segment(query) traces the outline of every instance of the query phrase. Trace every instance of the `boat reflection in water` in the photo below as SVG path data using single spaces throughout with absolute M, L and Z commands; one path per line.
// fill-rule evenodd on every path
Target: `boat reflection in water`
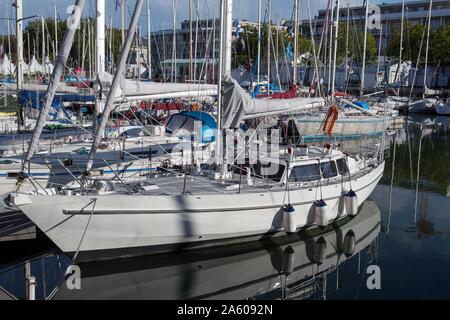
M 321 230 L 304 231 L 292 236 L 255 242 L 244 245 L 194 251 L 177 254 L 143 257 L 138 258 L 80 264 L 81 274 L 81 290 L 69 290 L 64 281 L 53 298 L 58 299 L 294 299 L 311 298 L 321 288 L 317 283 L 322 283 L 322 289 L 326 288 L 326 275 L 336 270 L 337 266 L 374 243 L 380 231 L 380 212 L 374 201 L 366 201 L 361 207 L 358 215 L 353 218 L 346 218 L 332 224 Z

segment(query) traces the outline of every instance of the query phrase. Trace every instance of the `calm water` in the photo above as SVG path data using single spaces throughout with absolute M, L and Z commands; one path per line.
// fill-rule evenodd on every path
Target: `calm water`
M 81 265 L 82 275 L 81 290 L 68 290 L 62 279 L 70 260 L 57 253 L 31 261 L 31 274 L 37 278 L 37 298 L 42 299 L 50 295 L 58 287 L 54 299 L 173 299 L 194 298 L 217 299 L 429 299 L 450 298 L 450 279 L 447 275 L 450 265 L 450 199 L 449 194 L 450 174 L 450 118 L 436 117 L 415 117 L 409 119 L 404 128 L 389 137 L 390 147 L 386 151 L 386 167 L 384 176 L 369 200 L 364 203 L 358 216 L 332 225 L 320 232 L 316 231 L 274 241 L 266 241 L 218 250 L 200 251 L 195 253 L 149 257 Z M 0 267 L 0 286 L 21 298 L 25 297 L 24 267 L 21 263 Z M 379 266 L 381 289 L 369 290 L 366 283 L 369 276 L 367 268 L 374 265 Z M 357 148 L 365 147 L 369 142 L 356 143 Z

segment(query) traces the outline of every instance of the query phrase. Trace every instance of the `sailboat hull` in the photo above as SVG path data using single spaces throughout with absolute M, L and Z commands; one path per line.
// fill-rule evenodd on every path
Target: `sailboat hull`
M 286 195 L 285 191 L 270 192 L 261 187 L 260 191 L 243 193 L 167 195 L 120 195 L 116 194 L 93 196 L 51 196 L 18 194 L 21 199 L 16 204 L 62 251 L 71 254 L 79 250 L 79 260 L 97 260 L 187 249 L 208 247 L 237 242 L 243 242 L 284 233 L 282 224 L 283 210 Z M 314 225 L 315 202 L 320 194 L 316 184 L 308 187 L 290 191 L 291 204 L 295 209 L 296 230 Z M 321 187 L 329 209 L 328 221 L 346 216 L 343 196 L 350 188 L 350 181 L 341 181 Z M 357 194 L 359 203 L 367 199 L 381 178 L 384 168 L 384 162 L 368 172 L 353 179 L 351 185 Z

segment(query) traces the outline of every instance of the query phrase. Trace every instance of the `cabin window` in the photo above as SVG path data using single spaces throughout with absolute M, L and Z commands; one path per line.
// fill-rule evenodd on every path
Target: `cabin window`
M 332 178 L 337 176 L 337 170 L 336 165 L 334 161 L 330 161 L 326 162 L 322 162 L 321 165 L 321 169 L 323 178 Z
M 281 165 L 273 164 L 269 162 L 268 164 L 262 164 L 259 160 L 258 163 L 253 166 L 254 174 L 258 177 L 263 177 L 270 180 L 277 182 L 280 182 L 283 176 L 285 170 L 285 166 Z M 278 166 L 278 168 L 275 168 L 275 166 Z M 275 171 L 274 173 L 275 169 L 277 169 L 276 173 Z M 266 173 L 270 173 L 271 174 L 266 174 Z
M 289 182 L 304 182 L 318 180 L 321 178 L 320 172 L 318 164 L 311 164 L 309 165 L 297 166 L 292 169 L 289 179 Z
M 342 158 L 337 160 L 337 165 L 338 171 L 340 175 L 344 175 L 348 173 L 349 172 L 347 164 L 345 160 L 345 159 Z

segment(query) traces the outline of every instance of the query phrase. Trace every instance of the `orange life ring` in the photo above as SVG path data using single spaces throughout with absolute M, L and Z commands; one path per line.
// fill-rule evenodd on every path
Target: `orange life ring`
M 338 109 L 336 105 L 332 105 L 329 110 L 327 114 L 327 115 L 323 128 L 324 133 L 331 135 L 335 124 L 338 118 Z M 331 122 L 329 124 L 329 122 L 331 118 Z
M 193 105 L 192 103 L 191 110 L 193 111 L 197 111 L 201 110 L 201 105 L 198 103 L 194 103 Z

